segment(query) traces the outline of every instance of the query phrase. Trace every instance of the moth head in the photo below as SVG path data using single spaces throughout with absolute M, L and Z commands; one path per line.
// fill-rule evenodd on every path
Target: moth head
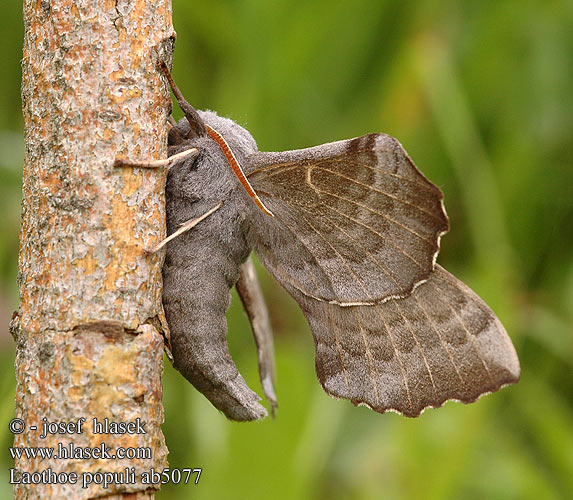
M 197 156 L 188 158 L 174 164 L 170 169 L 166 189 L 170 196 L 190 202 L 214 199 L 220 200 L 227 198 L 230 192 L 240 187 L 233 171 L 225 157 L 219 144 L 208 135 L 197 135 L 186 117 L 180 120 L 169 132 L 169 156 L 191 148 L 197 148 L 199 152 Z M 246 163 L 247 157 L 257 152 L 256 142 L 248 131 L 230 119 L 221 117 L 212 111 L 197 111 L 197 115 L 203 124 L 208 126 L 217 131 L 227 144 L 240 163 Z
M 255 141 L 247 131 L 230 120 L 220 117 L 212 112 L 198 112 L 183 96 L 173 79 L 165 61 L 160 61 L 160 66 L 167 79 L 181 109 L 184 113 L 186 122 L 175 123 L 170 116 L 172 128 L 169 135 L 169 152 L 170 156 L 180 152 L 185 145 L 194 138 L 201 139 L 208 137 L 218 146 L 226 162 L 231 168 L 239 182 L 258 207 L 269 216 L 273 216 L 272 212 L 265 206 L 253 189 L 244 172 L 239 157 L 245 157 L 257 150 Z M 175 193 L 170 192 L 168 178 L 167 195 Z M 187 162 L 192 161 L 188 157 Z M 194 144 L 189 147 L 194 148 Z
M 196 113 L 204 128 L 208 125 L 219 132 L 236 155 L 247 156 L 257 151 L 257 147 L 256 142 L 249 132 L 232 120 L 218 115 L 212 111 L 199 111 Z M 170 147 L 178 146 L 176 150 L 182 150 L 181 146 L 184 142 L 187 145 L 192 144 L 192 141 L 208 134 L 197 134 L 190 124 L 188 119 L 185 117 L 178 121 L 176 125 L 169 130 L 168 143 Z

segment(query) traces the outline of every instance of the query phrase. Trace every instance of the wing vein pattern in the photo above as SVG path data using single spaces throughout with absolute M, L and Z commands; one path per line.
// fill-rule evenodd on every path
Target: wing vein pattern
M 396 140 L 384 134 L 372 134 L 358 138 L 307 149 L 282 153 L 257 153 L 248 159 L 247 174 L 249 180 L 265 204 L 276 216 L 273 224 L 253 223 L 255 249 L 264 265 L 279 279 L 286 280 L 303 293 L 320 300 L 345 305 L 382 302 L 391 297 L 408 296 L 417 285 L 427 279 L 434 267 L 441 237 L 449 228 L 440 190 L 422 175 Z M 388 275 L 380 277 L 378 266 L 369 258 L 368 253 L 391 269 L 400 269 L 400 281 Z M 346 234 L 363 243 L 360 251 L 350 248 Z M 303 261 L 314 267 L 315 284 L 307 275 Z M 316 227 L 312 229 L 302 220 L 309 212 Z M 350 261 L 358 280 L 354 280 L 343 260 Z M 332 231 L 333 223 L 345 232 Z M 278 261 L 282 262 L 282 270 L 275 269 Z
M 300 305 L 310 325 L 314 338 L 317 375 L 325 391 L 332 396 L 346 398 L 356 405 L 366 405 L 379 412 L 396 411 L 411 417 L 418 416 L 425 408 L 441 406 L 446 400 L 475 401 L 480 395 L 517 381 L 520 374 L 519 361 L 505 330 L 490 308 L 471 290 L 435 263 L 441 237 L 449 228 L 440 190 L 422 175 L 396 140 L 383 134 L 371 135 L 307 149 L 282 153 L 257 153 L 248 159 L 247 175 L 253 187 L 275 216 L 271 224 L 258 213 L 251 224 L 252 243 L 261 261 Z
M 396 411 L 411 417 L 418 416 L 426 407 L 438 407 L 448 400 L 475 401 L 482 394 L 496 391 L 502 386 L 516 382 L 520 373 L 519 363 L 514 349 L 502 325 L 485 303 L 473 292 L 438 265 L 426 283 L 421 283 L 409 297 L 389 300 L 380 304 L 343 307 L 308 297 L 293 287 L 285 286 L 301 307 L 311 327 L 315 341 L 317 375 L 325 391 L 335 397 L 347 398 L 356 405 L 366 405 L 379 412 Z

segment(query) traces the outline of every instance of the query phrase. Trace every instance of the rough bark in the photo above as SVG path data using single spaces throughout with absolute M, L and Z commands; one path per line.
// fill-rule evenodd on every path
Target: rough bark
M 53 447 L 57 455 L 58 445 L 94 448 L 104 442 L 113 454 L 120 447 L 150 448 L 150 459 L 17 459 L 13 478 L 18 482 L 25 472 L 77 472 L 78 484 L 15 484 L 15 498 L 84 499 L 139 491 L 138 498 L 152 498 L 155 486 L 140 484 L 141 471 L 165 468 L 167 452 L 160 426 L 163 420 L 161 379 L 163 366 L 163 315 L 161 303 L 161 255 L 150 255 L 143 251 L 164 237 L 164 175 L 163 171 L 112 167 L 116 156 L 145 159 L 166 157 L 166 118 L 171 100 L 157 68 L 158 57 L 170 60 L 174 36 L 170 0 L 24 0 L 25 31 L 22 94 L 25 125 L 26 155 L 24 171 L 19 283 L 21 300 L 19 312 L 13 319 L 12 330 L 18 345 L 16 363 L 17 387 L 15 416 L 24 420 L 25 431 L 15 436 L 15 446 Z M 82 473 L 121 472 L 133 466 L 136 484 L 94 484 L 82 489 Z M 121 422 L 145 421 L 145 434 L 95 434 L 92 427 L 93 419 Z M 80 433 L 49 434 L 42 439 L 43 419 L 49 422 L 77 422 L 79 418 L 87 419 Z

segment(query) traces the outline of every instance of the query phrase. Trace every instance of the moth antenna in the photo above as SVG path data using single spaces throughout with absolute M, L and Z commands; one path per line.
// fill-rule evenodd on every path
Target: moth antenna
M 221 134 L 208 125 L 204 123 L 195 109 L 185 99 L 175 83 L 169 70 L 165 62 L 161 60 L 160 65 L 170 85 L 172 91 L 180 107 L 185 114 L 193 132 L 198 136 L 208 135 L 218 144 L 237 177 L 247 192 L 254 200 L 258 207 L 265 213 L 270 216 L 275 216 L 263 203 L 260 199 L 245 175 L 236 157 Z
M 232 169 L 246 191 L 253 198 L 255 203 L 263 212 L 272 217 L 274 217 L 274 215 L 262 202 L 247 178 L 235 155 L 221 134 L 210 126 L 206 124 L 205 125 L 208 136 L 214 140 L 219 146 Z
M 197 136 L 203 136 L 207 134 L 205 124 L 193 106 L 189 104 L 180 91 L 175 83 L 165 62 L 161 60 L 160 66 L 166 77 L 179 106 L 184 113 L 190 125 L 191 129 L 195 134 Z
M 183 223 L 178 230 L 177 230 L 169 236 L 150 248 L 145 251 L 148 253 L 155 253 L 165 246 L 168 242 L 190 230 L 203 220 L 211 215 L 224 205 L 224 201 L 221 201 L 220 203 L 206 212 L 198 218 L 191 219 Z

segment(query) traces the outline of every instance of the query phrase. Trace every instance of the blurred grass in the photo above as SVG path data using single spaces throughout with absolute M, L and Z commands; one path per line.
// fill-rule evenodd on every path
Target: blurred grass
M 250 424 L 230 424 L 166 362 L 165 383 L 165 430 L 172 467 L 204 467 L 199 486 L 165 486 L 156 498 L 393 499 L 427 498 L 550 499 L 568 498 L 573 490 L 573 191 L 573 64 L 573 3 L 562 1 L 387 1 L 327 2 L 323 0 L 270 2 L 258 1 L 187 2 L 174 0 L 174 21 L 178 34 L 173 74 L 188 99 L 198 108 L 216 110 L 250 129 L 262 150 L 294 149 L 382 130 L 398 138 L 424 173 L 443 189 L 453 230 L 444 238 L 439 262 L 473 287 L 500 316 L 516 345 L 522 364 L 522 381 L 470 406 L 450 403 L 413 421 L 391 414 L 382 416 L 327 397 L 314 376 L 313 341 L 297 306 L 265 275 L 264 287 L 275 327 L 279 406 L 278 419 Z M 20 1 L 5 1 L 0 33 L 4 49 L 0 79 L 0 222 L 0 313 L 5 325 L 17 304 L 16 278 L 22 153 L 22 123 L 19 98 L 22 29 Z M 251 386 L 262 394 L 257 375 L 255 348 L 244 313 L 235 299 L 229 313 L 229 343 L 235 360 Z M 1 343 L 0 430 L 12 416 L 14 389 L 12 342 L 6 330 Z M 9 433 L 2 430 L 2 474 L 7 478 Z M 10 497 L 7 479 L 0 485 L 0 497 Z

